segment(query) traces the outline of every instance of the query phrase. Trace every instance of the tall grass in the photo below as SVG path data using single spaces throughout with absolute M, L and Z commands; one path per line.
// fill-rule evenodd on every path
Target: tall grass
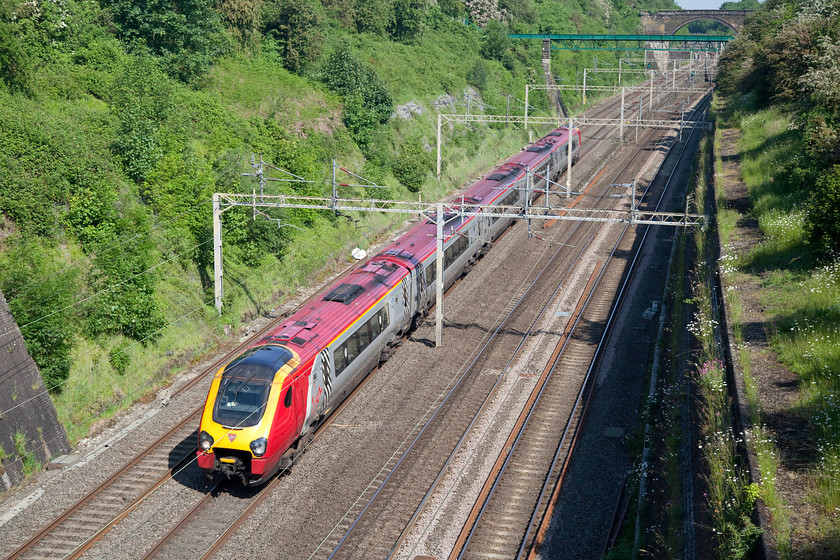
M 813 483 L 807 499 L 820 507 L 822 518 L 807 527 L 794 527 L 787 507 L 775 487 L 779 453 L 770 433 L 762 427 L 756 429 L 753 440 L 762 477 L 762 497 L 773 515 L 773 528 L 783 559 L 792 555 L 791 537 L 794 532 L 803 532 L 830 543 L 836 541 L 837 532 L 834 521 L 840 508 L 840 304 L 840 260 L 818 267 L 810 254 L 803 225 L 804 203 L 809 191 L 790 180 L 790 170 L 804 165 L 800 132 L 791 128 L 787 116 L 776 109 L 757 111 L 747 99 L 727 109 L 723 118 L 743 132 L 737 148 L 742 172 L 753 206 L 752 215 L 758 222 L 763 238 L 752 250 L 730 257 L 729 249 L 720 269 L 730 287 L 748 281 L 761 286 L 761 299 L 771 346 L 781 363 L 799 376 L 800 397 L 792 412 L 807 417 L 817 444 L 818 460 L 813 469 Z M 747 385 L 752 408 L 757 410 L 760 398 L 749 375 Z M 738 302 L 736 289 L 725 294 L 730 302 Z M 731 224 L 731 217 L 720 221 Z

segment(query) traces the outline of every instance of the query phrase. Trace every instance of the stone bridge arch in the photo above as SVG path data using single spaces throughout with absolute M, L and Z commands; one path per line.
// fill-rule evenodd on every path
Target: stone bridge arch
M 712 20 L 723 24 L 731 28 L 737 34 L 743 27 L 746 16 L 753 10 L 664 10 L 653 13 L 645 10 L 640 13 L 643 34 L 650 35 L 673 35 L 681 28 L 695 21 L 704 20 Z

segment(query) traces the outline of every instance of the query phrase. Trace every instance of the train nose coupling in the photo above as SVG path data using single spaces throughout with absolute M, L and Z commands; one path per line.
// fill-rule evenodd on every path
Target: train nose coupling
M 239 478 L 245 481 L 247 480 L 245 468 L 245 465 L 241 458 L 228 456 L 219 458 L 219 473 L 229 479 Z

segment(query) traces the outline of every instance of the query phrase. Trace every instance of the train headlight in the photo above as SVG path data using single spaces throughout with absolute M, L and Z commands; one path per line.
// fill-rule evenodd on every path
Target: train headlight
M 251 442 L 250 445 L 252 452 L 256 457 L 262 457 L 266 451 L 267 441 L 265 437 L 261 437 Z
M 210 434 L 205 431 L 201 431 L 199 435 L 199 444 L 200 448 L 204 451 L 209 451 L 213 444 L 214 440 Z

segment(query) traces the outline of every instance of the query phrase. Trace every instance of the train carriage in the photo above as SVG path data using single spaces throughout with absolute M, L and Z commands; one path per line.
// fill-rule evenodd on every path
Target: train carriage
M 245 484 L 258 485 L 289 464 L 310 440 L 315 430 L 377 364 L 385 361 L 400 343 L 400 337 L 421 319 L 435 300 L 436 262 L 436 216 L 429 216 L 377 254 L 348 273 L 279 325 L 270 336 L 258 341 L 217 372 L 210 387 L 199 430 L 198 465 L 209 475 L 241 480 Z M 465 207 L 524 206 L 526 191 L 520 185 L 528 171 L 547 178 L 565 169 L 568 160 L 569 130 L 562 126 L 526 148 L 464 191 L 459 200 Z M 450 286 L 513 221 L 488 210 L 485 215 L 469 216 L 454 214 L 446 217 L 443 263 L 445 288 Z M 580 131 L 572 128 L 573 161 L 579 156 Z M 545 179 L 535 178 L 534 190 L 544 189 Z

